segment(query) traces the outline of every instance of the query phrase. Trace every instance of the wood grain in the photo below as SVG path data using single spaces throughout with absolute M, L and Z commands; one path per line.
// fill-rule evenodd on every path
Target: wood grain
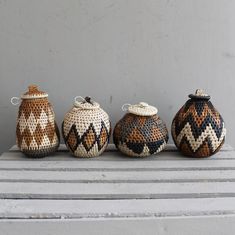
M 235 152 L 231 147 L 225 146 L 222 151 L 210 158 L 204 159 L 188 158 L 180 155 L 172 145 L 158 155 L 142 159 L 125 157 L 115 150 L 114 146 L 109 146 L 109 148 L 101 157 L 89 159 L 80 159 L 72 157 L 62 145 L 60 149 L 54 156 L 38 159 L 28 159 L 14 147 L 0 157 L 0 223 L 1 231 L 5 234 L 17 234 L 24 231 L 26 225 L 28 235 L 37 229 L 37 234 L 53 233 L 62 234 L 75 234 L 75 231 L 80 231 L 84 234 L 173 234 L 184 225 L 184 234 L 202 234 L 204 230 L 209 234 L 222 234 L 223 228 L 235 223 Z

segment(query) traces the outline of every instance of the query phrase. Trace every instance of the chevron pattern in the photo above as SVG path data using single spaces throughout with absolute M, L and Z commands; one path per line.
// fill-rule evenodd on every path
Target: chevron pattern
M 129 113 L 128 113 L 117 123 L 114 129 L 113 138 L 114 142 L 116 146 L 119 150 L 127 155 L 131 156 L 144 157 L 153 154 L 157 153 L 164 149 L 168 140 L 168 132 L 165 125 L 162 121 L 157 115 L 149 116 L 139 116 Z
M 59 134 L 58 129 L 56 125 L 54 117 L 54 113 L 51 107 L 46 101 L 44 105 L 38 105 L 37 102 L 32 102 L 29 105 L 29 101 L 23 101 L 20 108 L 17 121 L 17 126 L 16 130 L 17 142 L 18 147 L 24 152 L 29 155 L 36 156 L 43 155 L 47 152 L 55 151 L 59 144 Z
M 226 133 L 225 125 L 223 120 L 221 116 L 216 109 L 215 109 L 210 101 L 200 100 L 188 100 L 186 103 L 179 111 L 176 115 L 172 123 L 172 136 L 175 143 L 178 148 L 186 155 L 198 157 L 206 157 L 210 156 L 218 151 L 221 147 L 224 142 Z

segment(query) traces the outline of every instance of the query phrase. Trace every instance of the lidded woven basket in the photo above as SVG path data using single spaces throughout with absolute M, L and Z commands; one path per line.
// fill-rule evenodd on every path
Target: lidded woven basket
M 99 156 L 106 148 L 108 144 L 111 126 L 108 114 L 103 110 L 97 102 L 93 101 L 90 97 L 82 98 L 82 97 L 76 97 L 74 105 L 70 111 L 66 114 L 64 120 L 62 124 L 62 129 L 63 137 L 67 147 L 71 151 L 74 156 L 79 157 L 92 157 Z M 78 98 L 82 99 L 80 102 Z
M 125 154 L 129 156 L 139 157 L 143 157 L 160 152 L 164 149 L 168 140 L 168 132 L 165 124 L 160 118 L 157 114 L 158 110 L 154 107 L 147 104 L 143 102 L 135 105 L 127 105 L 126 110 L 124 104 L 123 109 L 124 110 L 128 111 L 120 121 L 118 121 L 114 129 L 113 137 L 114 143 L 119 150 Z
M 19 107 L 17 122 L 16 133 L 16 138 L 17 144 L 20 150 L 26 155 L 30 157 L 43 157 L 52 153 L 56 151 L 59 145 L 60 139 L 59 135 L 59 131 L 55 121 L 55 115 L 52 107 L 48 100 L 48 94 L 42 91 L 39 91 L 36 85 L 32 85 L 28 87 L 28 91 L 21 96 L 22 101 Z M 11 100 L 14 105 L 16 101 L 19 103 L 20 98 L 14 97 Z
M 189 95 L 189 99 L 177 113 L 173 120 L 171 130 L 173 139 L 178 149 L 185 155 L 195 157 L 208 157 L 214 154 L 219 151 L 223 144 L 225 140 L 226 131 L 224 122 L 222 117 L 209 100 L 211 96 L 205 94 L 203 90 L 198 89 L 195 94 Z

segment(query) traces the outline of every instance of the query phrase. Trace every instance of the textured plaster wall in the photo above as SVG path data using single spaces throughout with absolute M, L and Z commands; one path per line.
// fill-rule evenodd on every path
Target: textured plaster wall
M 89 95 L 99 102 L 110 115 L 113 124 L 122 117 L 123 113 L 120 108 L 123 103 L 135 103 L 142 100 L 158 107 L 160 116 L 164 119 L 169 129 L 174 115 L 187 99 L 187 95 L 197 88 L 204 88 L 212 97 L 212 102 L 222 114 L 226 122 L 228 131 L 227 142 L 234 146 L 235 138 L 235 40 L 235 1 L 229 0 L 66 0 L 0 0 L 0 152 L 6 151 L 9 147 L 15 143 L 15 121 L 18 108 L 11 105 L 9 100 L 13 96 L 18 96 L 25 91 L 27 86 L 32 83 L 40 85 L 41 89 L 48 92 L 56 113 L 59 126 L 66 111 L 70 109 L 74 97 L 78 95 L 84 96 Z

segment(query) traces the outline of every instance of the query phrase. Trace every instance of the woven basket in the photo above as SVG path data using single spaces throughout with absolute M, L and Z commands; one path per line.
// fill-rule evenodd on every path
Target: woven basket
M 88 96 L 84 99 L 81 97 L 76 97 L 75 102 L 73 107 L 65 116 L 64 120 L 62 124 L 62 132 L 65 143 L 68 148 L 74 156 L 79 157 L 92 157 L 99 156 L 106 148 L 108 144 L 111 127 L 109 117 L 107 113 L 102 109 L 101 109 L 99 104 L 93 101 Z M 82 101 L 78 101 L 78 98 L 82 99 Z
M 45 92 L 39 91 L 35 85 L 31 85 L 28 89 L 29 89 L 25 94 L 21 96 L 22 101 L 19 108 L 18 116 L 17 120 L 16 137 L 17 144 L 20 150 L 27 156 L 36 158 L 43 157 L 52 153 L 56 151 L 59 145 L 60 140 L 59 137 L 59 133 L 57 125 L 56 125 L 54 112 L 51 105 L 48 101 L 48 96 Z M 13 97 L 12 101 L 17 97 Z
M 138 157 L 144 157 L 148 156 L 152 154 L 156 154 L 164 149 L 168 140 L 168 132 L 166 126 L 157 114 L 157 110 L 156 108 L 145 103 L 141 102 L 140 104 L 134 105 L 128 105 L 127 109 L 128 113 L 117 123 L 114 129 L 113 138 L 115 144 L 118 149 L 125 154 L 129 156 Z
M 194 95 L 189 95 L 190 98 L 185 104 L 177 113 L 173 120 L 171 129 L 174 142 L 178 149 L 185 155 L 195 157 L 208 157 L 216 153 L 220 149 L 223 144 L 225 140 L 226 131 L 225 126 L 223 119 L 219 113 L 214 107 L 210 101 L 209 102 L 210 97 L 201 90 L 198 89 Z

